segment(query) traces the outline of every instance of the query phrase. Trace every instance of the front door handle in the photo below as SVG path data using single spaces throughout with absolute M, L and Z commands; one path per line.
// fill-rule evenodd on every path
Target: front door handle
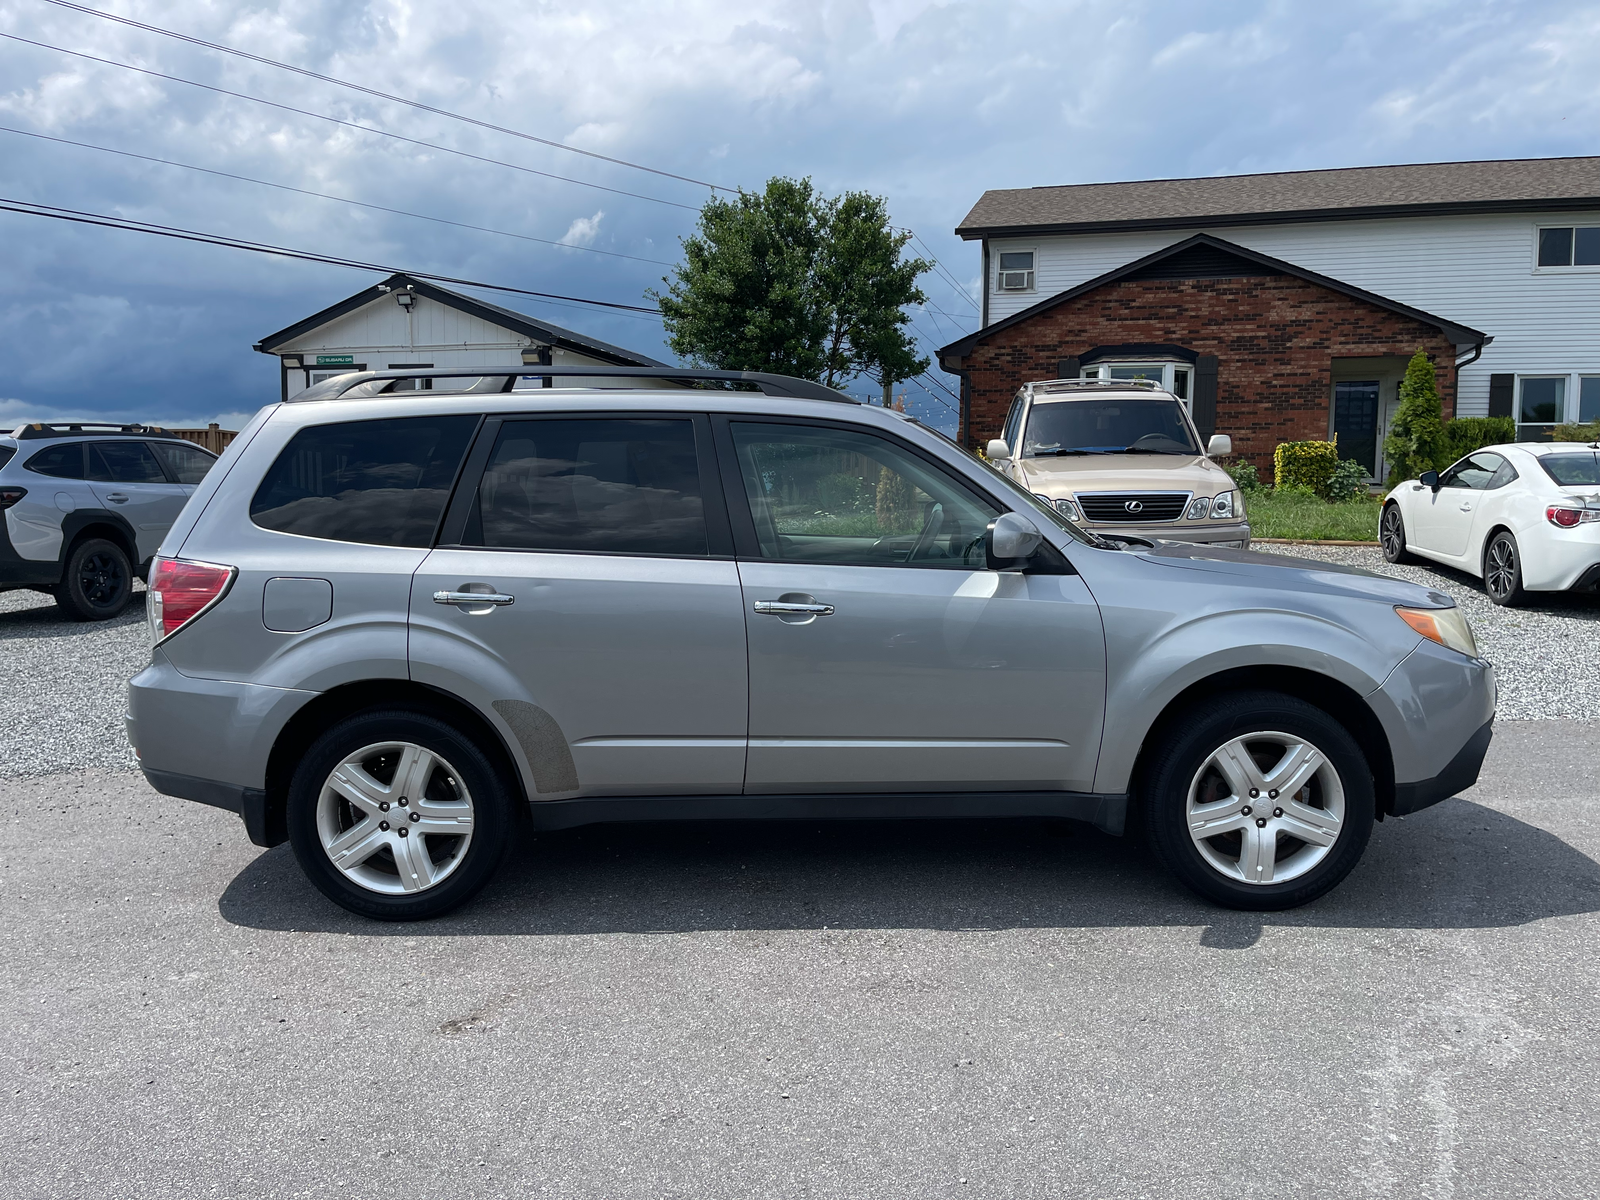
M 441 590 L 433 593 L 434 603 L 450 605 L 491 606 L 506 606 L 514 603 L 514 595 L 488 592 L 452 591 Z
M 832 615 L 835 611 L 834 605 L 819 603 L 803 603 L 780 601 L 758 601 L 754 602 L 753 608 L 756 613 L 766 615 L 802 615 L 819 616 Z
M 1460 510 L 1464 512 L 1468 512 L 1472 511 L 1472 504 L 1460 504 Z

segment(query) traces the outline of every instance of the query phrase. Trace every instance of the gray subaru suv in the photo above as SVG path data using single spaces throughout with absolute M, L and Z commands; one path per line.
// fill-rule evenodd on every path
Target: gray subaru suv
M 156 790 L 236 811 L 257 846 L 288 842 L 312 883 L 345 908 L 380 919 L 422 919 L 457 907 L 491 878 L 519 826 L 552 829 L 605 821 L 737 818 L 1057 817 L 1088 821 L 1115 835 L 1135 825 L 1184 884 L 1221 905 L 1267 910 L 1296 906 L 1327 892 L 1356 866 L 1377 820 L 1418 811 L 1474 783 L 1491 735 L 1495 679 L 1448 595 L 1370 573 L 1201 544 L 1104 542 L 925 426 L 804 381 L 754 373 L 567 367 L 510 373 L 368 372 L 344 375 L 263 410 L 236 439 L 170 530 L 149 576 L 153 661 L 131 683 L 127 730 Z

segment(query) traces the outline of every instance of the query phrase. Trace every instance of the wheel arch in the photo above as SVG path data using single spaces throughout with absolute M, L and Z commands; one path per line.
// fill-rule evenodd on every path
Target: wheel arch
M 1337 679 L 1309 669 L 1287 666 L 1255 665 L 1227 669 L 1192 683 L 1168 702 L 1146 734 L 1136 758 L 1128 790 L 1138 796 L 1151 758 L 1183 713 L 1204 699 L 1231 692 L 1263 690 L 1285 693 L 1321 710 L 1340 723 L 1356 741 L 1367 760 L 1373 778 L 1377 820 L 1392 809 L 1395 793 L 1395 772 L 1391 746 L 1379 718 L 1356 691 Z
M 137 540 L 131 526 L 121 517 L 108 511 L 80 509 L 69 515 L 62 522 L 62 546 L 59 565 L 64 573 L 67 561 L 75 547 L 89 537 L 102 537 L 119 546 L 126 555 L 133 570 L 137 573 L 142 565 L 138 557 Z

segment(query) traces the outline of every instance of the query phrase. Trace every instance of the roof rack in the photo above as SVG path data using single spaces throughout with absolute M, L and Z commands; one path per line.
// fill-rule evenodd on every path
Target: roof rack
M 292 403 L 393 394 L 400 381 L 415 379 L 451 379 L 474 380 L 469 386 L 448 390 L 457 394 L 510 393 L 520 378 L 579 378 L 637 380 L 641 389 L 660 381 L 692 385 L 698 383 L 745 383 L 768 396 L 860 404 L 858 400 L 816 382 L 767 372 L 708 370 L 666 367 L 656 368 L 589 366 L 519 366 L 501 367 L 369 371 L 347 373 L 329 378 L 288 399 Z
M 1073 391 L 1136 390 L 1164 391 L 1161 382 L 1157 380 L 1139 378 L 1120 380 L 1098 380 L 1064 379 L 1029 382 L 1023 385 L 1021 390 L 1031 395 L 1060 393 Z
M 165 428 L 138 424 L 123 424 L 85 421 L 81 422 L 44 422 L 24 424 L 13 430 L 10 436 L 18 440 L 24 440 L 96 434 L 167 434 Z

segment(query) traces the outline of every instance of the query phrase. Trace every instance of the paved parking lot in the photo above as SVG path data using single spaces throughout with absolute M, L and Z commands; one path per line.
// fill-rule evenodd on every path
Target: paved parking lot
M 1172 884 L 1139 847 L 1074 826 L 1027 823 L 651 826 L 563 831 L 519 844 L 502 878 L 461 913 L 423 926 L 379 926 L 348 917 L 304 882 L 288 850 L 250 847 L 236 816 L 152 794 L 121 747 L 121 683 L 147 652 L 136 618 L 111 628 L 63 625 L 31 594 L 0 595 L 0 896 L 0 1050 L 7 1196 L 1090 1196 L 1590 1196 L 1600 1162 L 1591 1117 L 1600 1101 L 1600 788 L 1591 769 L 1600 721 L 1503 720 L 1481 785 L 1412 819 L 1384 822 L 1352 879 L 1315 906 L 1266 918 L 1211 909 Z M 1504 673 L 1508 703 L 1540 707 L 1541 679 L 1556 669 L 1593 704 L 1591 602 L 1563 602 L 1477 624 L 1491 657 L 1520 627 L 1552 666 Z M 1429 581 L 1465 596 L 1466 582 L 1440 573 Z

